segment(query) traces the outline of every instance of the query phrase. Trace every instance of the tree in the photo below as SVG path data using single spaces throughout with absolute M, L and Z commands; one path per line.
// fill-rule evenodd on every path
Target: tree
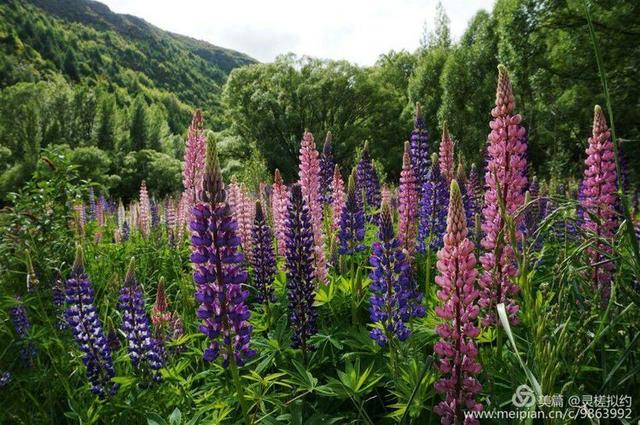
M 115 101 L 112 95 L 105 93 L 101 95 L 100 107 L 96 135 L 97 147 L 105 151 L 110 151 L 115 148 L 116 134 L 116 124 Z
M 131 112 L 129 134 L 130 138 L 129 142 L 128 151 L 138 151 L 147 148 L 149 142 L 148 135 L 147 109 L 148 105 L 142 95 L 138 95 L 133 103 Z

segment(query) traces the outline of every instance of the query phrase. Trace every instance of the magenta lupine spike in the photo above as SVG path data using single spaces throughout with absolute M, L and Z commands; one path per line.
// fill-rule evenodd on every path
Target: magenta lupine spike
M 441 304 L 435 308 L 435 312 L 445 322 L 437 326 L 436 331 L 441 340 L 434 345 L 434 350 L 439 358 L 438 367 L 444 376 L 435 385 L 435 389 L 446 397 L 433 410 L 440 416 L 442 424 L 474 424 L 479 422 L 475 419 L 465 417 L 465 411 L 482 411 L 482 405 L 475 400 L 475 396 L 481 391 L 481 385 L 475 377 L 481 370 L 481 366 L 476 359 L 478 352 L 474 339 L 480 334 L 476 322 L 480 309 L 476 302 L 478 298 L 476 260 L 474 253 L 474 244 L 467 238 L 468 232 L 466 215 L 464 210 L 461 192 L 456 180 L 452 180 L 450 188 L 450 198 L 448 211 L 447 228 L 444 238 L 444 246 L 438 253 L 436 284 L 441 288 L 436 292 Z
M 314 238 L 314 246 L 315 270 L 317 279 L 322 283 L 328 283 L 328 274 L 324 249 L 324 237 L 322 229 L 322 204 L 320 188 L 320 169 L 319 156 L 312 133 L 305 131 L 301 145 L 299 158 L 300 162 L 299 169 L 299 182 L 301 186 L 304 199 L 309 209 L 312 223 Z
M 95 213 L 95 218 L 97 226 L 101 227 L 105 225 L 105 200 L 103 196 L 101 195 L 97 203 L 96 202 Z
M 80 234 L 84 233 L 84 229 L 86 222 L 85 207 L 83 203 L 77 203 L 73 205 L 74 215 L 75 227 Z
M 449 134 L 446 121 L 443 123 L 443 131 L 439 149 L 439 166 L 441 175 L 449 182 L 454 178 L 454 143 Z
M 148 236 L 150 232 L 151 226 L 151 207 L 147 189 L 144 179 L 141 184 L 139 196 L 139 223 L 141 232 L 144 236 Z
M 611 243 L 602 243 L 599 239 L 604 239 L 612 242 L 618 225 L 619 216 L 615 208 L 618 202 L 617 191 L 617 178 L 613 144 L 603 111 L 600 106 L 595 105 L 592 135 L 588 141 L 587 156 L 582 184 L 582 197 L 580 201 L 580 205 L 584 211 L 582 227 L 587 233 L 596 237 L 596 244 L 586 249 L 591 265 L 591 278 L 596 290 L 600 293 L 604 304 L 609 300 L 612 274 L 614 267 L 614 263 L 608 260 L 612 252 Z M 596 222 L 592 217 L 598 217 Z
M 191 124 L 189 128 L 184 157 L 183 180 L 184 192 L 188 201 L 187 210 L 190 210 L 193 205 L 196 201 L 197 192 L 202 184 L 206 153 L 206 138 L 204 134 L 202 114 L 201 110 L 196 110 L 193 115 Z
M 190 214 L 191 205 L 190 196 L 187 192 L 183 192 L 179 202 L 176 217 L 176 236 L 178 241 L 182 241 L 184 237 L 185 231 L 187 227 Z
M 344 210 L 346 196 L 345 191 L 344 182 L 338 165 L 336 164 L 334 168 L 333 177 L 331 187 L 332 195 L 332 228 L 335 232 L 340 228 L 340 224 L 343 208 Z
M 405 142 L 404 148 L 403 163 L 400 179 L 400 183 L 398 191 L 398 198 L 399 204 L 398 208 L 399 214 L 399 219 L 398 238 L 401 242 L 401 246 L 406 252 L 410 260 L 415 252 L 417 239 L 417 227 L 418 195 L 416 178 L 411 163 L 409 142 Z
M 485 175 L 486 191 L 484 201 L 482 230 L 484 234 L 481 244 L 485 252 L 480 258 L 484 271 L 480 279 L 481 293 L 479 304 L 486 311 L 482 324 L 489 325 L 496 322 L 496 304 L 504 303 L 511 323 L 516 325 L 519 307 L 514 298 L 520 288 L 513 282 L 518 272 L 511 241 L 501 211 L 500 203 L 504 203 L 505 213 L 513 218 L 516 238 L 520 241 L 522 234 L 518 225 L 522 217 L 515 217 L 516 211 L 524 205 L 524 191 L 527 185 L 526 169 L 527 169 L 525 136 L 526 130 L 521 125 L 521 115 L 513 115 L 515 104 L 512 88 L 506 69 L 503 65 L 498 65 L 499 74 L 496 97 L 496 105 L 491 112 L 494 119 L 490 123 L 491 131 L 488 142 L 487 155 L 488 160 Z
M 286 221 L 288 213 L 287 207 L 289 194 L 287 189 L 283 182 L 281 175 L 278 169 L 275 169 L 274 180 L 272 192 L 272 213 L 275 233 L 278 251 L 278 255 L 284 256 L 286 252 Z

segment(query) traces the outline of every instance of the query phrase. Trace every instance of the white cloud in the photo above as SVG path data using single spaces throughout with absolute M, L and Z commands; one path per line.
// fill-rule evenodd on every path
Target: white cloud
M 138 16 L 163 29 L 208 41 L 216 45 L 241 51 L 263 62 L 270 62 L 279 54 L 290 52 L 323 58 L 344 59 L 363 65 L 373 64 L 379 55 L 392 49 L 414 51 L 418 46 L 425 21 L 431 27 L 434 19 L 437 0 L 327 0 L 321 1 L 287 0 L 223 0 L 182 0 L 178 2 L 162 0 L 100 0 L 108 5 L 113 11 Z M 451 22 L 451 30 L 454 38 L 461 36 L 472 16 L 480 9 L 491 9 L 495 0 L 448 0 L 443 3 Z

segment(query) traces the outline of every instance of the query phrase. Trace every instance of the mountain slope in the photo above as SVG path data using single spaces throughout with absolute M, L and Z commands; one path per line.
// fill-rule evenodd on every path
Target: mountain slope
M 57 74 L 62 74 L 67 80 L 125 88 L 131 94 L 143 91 L 150 95 L 164 92 L 175 94 L 183 103 L 215 110 L 221 87 L 232 68 L 256 62 L 247 55 L 187 37 L 164 31 L 137 17 L 113 13 L 105 4 L 86 0 L 34 0 L 26 1 L 10 0 L 0 6 L 0 88 L 19 82 L 53 78 Z

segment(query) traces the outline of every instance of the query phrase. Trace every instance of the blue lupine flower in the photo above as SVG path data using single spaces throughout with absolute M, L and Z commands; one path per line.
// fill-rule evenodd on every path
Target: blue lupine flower
M 446 180 L 441 176 L 437 161 L 433 161 L 426 180 L 422 188 L 422 196 L 420 200 L 418 231 L 418 243 L 417 248 L 419 252 L 425 253 L 429 246 L 433 252 L 439 249 L 443 246 L 442 238 L 446 228 L 446 220 L 447 214 L 449 193 Z
M 87 369 L 87 376 L 90 382 L 92 392 L 102 398 L 109 394 L 113 395 L 118 390 L 118 385 L 110 381 L 115 375 L 110 349 L 103 331 L 101 322 L 94 305 L 94 292 L 84 268 L 82 249 L 78 247 L 76 258 L 71 274 L 66 283 L 66 300 L 67 308 L 65 312 L 65 318 L 74 337 L 84 355 L 83 362 Z
M 118 307 L 122 314 L 122 329 L 126 337 L 130 359 L 135 370 L 139 372 L 145 379 L 150 377 L 155 382 L 161 381 L 159 370 L 163 365 L 163 359 L 157 345 L 157 341 L 152 337 L 149 318 L 146 312 L 142 289 L 134 274 L 134 262 L 132 258 L 120 295 Z
M 286 245 L 287 293 L 289 302 L 290 322 L 293 331 L 292 340 L 292 348 L 302 348 L 305 357 L 308 349 L 313 348 L 308 345 L 309 338 L 317 332 L 316 322 L 317 314 L 314 304 L 315 297 L 314 242 L 309 210 L 303 199 L 301 188 L 299 184 L 294 184 L 291 190 L 286 227 Z
M 365 219 L 361 196 L 356 193 L 356 185 L 353 171 L 349 178 L 346 202 L 341 214 L 340 223 L 340 228 L 338 232 L 339 247 L 337 252 L 341 255 L 349 255 L 365 250 L 363 242 L 365 234 Z
M 252 232 L 253 244 L 252 266 L 254 275 L 254 283 L 256 290 L 256 300 L 261 303 L 275 302 L 275 294 L 272 286 L 276 271 L 276 264 L 273 243 L 273 234 L 269 226 L 266 221 L 261 203 L 258 201 L 256 204 L 256 210 Z

